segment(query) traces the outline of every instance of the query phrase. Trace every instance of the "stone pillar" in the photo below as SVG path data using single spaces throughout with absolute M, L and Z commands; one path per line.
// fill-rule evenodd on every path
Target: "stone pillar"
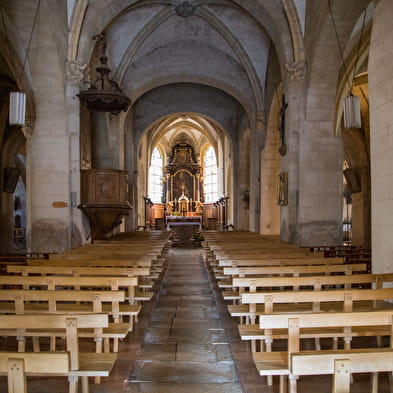
M 80 84 L 83 79 L 85 66 L 75 61 L 68 61 L 66 64 L 66 77 L 67 75 L 66 88 L 67 121 L 70 149 L 70 207 L 69 211 L 70 215 L 69 219 L 71 224 L 68 229 L 70 242 L 70 247 L 73 248 L 80 246 L 86 241 L 89 231 L 87 220 L 83 217 L 82 213 L 77 207 L 80 203 L 81 198 L 80 189 L 80 171 L 81 167 L 80 160 L 80 151 L 81 147 L 80 132 L 80 102 L 77 96 L 80 90 Z
M 368 167 L 362 167 L 354 168 L 356 171 L 360 180 L 361 188 L 359 192 L 352 193 L 352 244 L 355 245 L 370 248 L 371 244 L 371 240 L 370 236 L 371 232 L 371 204 L 370 197 L 371 199 L 370 178 L 370 168 Z
M 265 124 L 265 116 L 264 112 L 258 112 L 256 115 L 254 130 L 252 133 L 250 151 L 250 202 L 249 206 L 250 212 L 250 219 L 249 230 L 255 232 L 259 232 L 260 216 L 260 202 L 261 198 L 260 179 L 261 157 L 262 140 Z
M 69 229 L 70 217 L 70 140 L 67 128 L 67 114 L 65 94 L 64 71 L 64 60 L 59 58 L 57 46 L 63 43 L 56 42 L 57 36 L 53 36 L 51 25 L 47 22 L 52 16 L 47 8 L 43 6 L 38 27 L 35 31 L 29 55 L 29 62 L 36 113 L 36 117 L 32 136 L 27 139 L 28 177 L 27 199 L 30 221 L 27 237 L 30 241 L 28 246 L 32 251 L 49 252 L 60 252 L 70 247 Z
M 281 170 L 281 157 L 279 153 L 280 142 L 279 137 L 279 131 L 277 126 L 278 112 L 278 103 L 272 107 L 267 125 L 265 145 L 261 153 L 261 166 L 260 177 L 261 181 L 260 188 L 261 197 L 260 208 L 260 233 L 268 235 L 276 235 L 280 234 L 280 207 L 277 202 L 278 198 L 277 189 L 278 176 Z
M 26 125 L 22 129 L 24 134 L 26 138 L 26 182 L 25 186 L 26 190 L 26 231 L 25 235 L 26 241 L 26 245 L 27 249 L 31 249 L 32 243 L 31 235 L 32 233 L 32 220 L 31 197 L 31 192 L 29 191 L 31 188 L 31 181 L 32 175 L 31 175 L 30 152 L 30 148 L 31 144 L 30 141 L 33 131 L 33 125 L 31 121 L 26 121 Z
M 342 241 L 342 174 L 343 152 L 341 138 L 333 137 L 333 130 L 335 97 L 325 95 L 323 89 L 313 92 L 308 89 L 306 98 L 306 64 L 302 69 L 297 62 L 294 66 L 287 66 L 289 78 L 285 92 L 288 108 L 286 114 L 286 129 L 288 145 L 288 152 L 282 161 L 282 166 L 288 173 L 288 206 L 281 209 L 281 222 L 283 239 L 295 243 L 300 246 L 319 245 L 340 245 Z
M 374 13 L 369 58 L 369 88 L 370 110 L 370 144 L 372 219 L 372 245 L 373 273 L 391 272 L 393 249 L 392 235 L 393 223 L 393 146 L 392 140 L 393 124 L 392 108 L 393 90 L 391 72 L 393 65 L 393 55 L 391 50 L 393 39 L 393 4 L 391 0 L 380 0 L 376 5 Z
M 200 173 L 196 174 L 197 183 L 196 196 L 196 201 L 200 201 L 200 174 L 198 174 Z
M 236 162 L 234 177 L 234 191 L 235 205 L 236 229 L 241 230 L 250 230 L 250 173 L 251 137 L 248 122 L 244 118 L 239 125 L 239 139 L 234 152 L 234 162 Z
M 298 239 L 297 216 L 298 205 L 299 185 L 299 136 L 304 118 L 304 93 L 305 95 L 304 78 L 297 80 L 289 80 L 285 89 L 285 101 L 288 105 L 285 114 L 285 120 L 284 137 L 286 148 L 286 153 L 281 158 L 281 172 L 286 172 L 288 175 L 288 199 L 287 204 L 280 207 L 280 236 L 281 240 L 297 244 Z

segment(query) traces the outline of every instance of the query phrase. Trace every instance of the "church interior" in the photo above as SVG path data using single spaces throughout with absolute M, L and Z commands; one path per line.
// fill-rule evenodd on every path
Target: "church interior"
M 9 392 L 190 393 L 389 392 L 393 283 L 393 0 L 0 0 L 0 390 L 8 384 Z M 71 368 L 56 372 L 58 377 L 28 369 L 35 361 L 21 355 L 57 352 L 56 342 L 63 341 Z M 340 310 L 351 314 L 337 332 L 322 332 L 317 336 L 306 329 L 317 329 L 299 314 L 338 313 L 329 302 L 340 302 Z M 82 324 L 89 300 L 81 300 L 87 293 L 102 290 L 108 300 L 94 294 L 92 312 L 106 315 L 106 327 L 87 323 L 84 333 L 72 332 L 69 323 Z M 33 306 L 48 301 L 51 329 L 46 336 L 22 327 L 38 328 L 42 315 Z M 108 369 L 82 372 L 85 347 Z M 316 371 L 318 361 L 311 352 L 329 352 L 335 364 L 327 371 Z M 37 300 L 31 289 L 65 292 L 62 299 Z M 1 320 L 10 314 L 35 314 L 35 319 L 1 332 L 18 321 Z M 267 314 L 284 314 L 289 309 L 295 316 L 283 328 Z M 61 309 L 68 310 L 64 333 L 52 333 Z M 362 346 L 380 366 L 366 371 Z M 306 372 L 307 358 L 295 373 L 295 364 L 307 350 L 314 369 Z M 268 293 L 270 299 L 296 292 L 297 300 L 271 300 L 256 294 Z M 329 292 L 325 300 L 309 293 L 307 306 L 303 305 L 303 292 Z M 372 330 L 359 325 L 375 315 Z M 272 357 L 285 352 L 285 366 Z M 14 348 L 12 362 L 1 355 Z M 66 305 L 75 300 L 73 317 Z M 338 360 L 333 351 L 346 351 Z

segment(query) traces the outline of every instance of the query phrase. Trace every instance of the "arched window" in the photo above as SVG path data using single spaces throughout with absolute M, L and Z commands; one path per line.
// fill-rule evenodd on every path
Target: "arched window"
M 203 158 L 204 167 L 203 165 L 204 175 L 204 190 L 205 202 L 213 202 L 218 199 L 217 186 L 217 163 L 214 149 L 211 145 L 206 151 Z
M 149 198 L 155 203 L 162 203 L 163 189 L 163 180 L 162 182 L 163 174 L 163 160 L 160 152 L 158 148 L 154 148 L 152 155 L 151 164 L 149 171 Z

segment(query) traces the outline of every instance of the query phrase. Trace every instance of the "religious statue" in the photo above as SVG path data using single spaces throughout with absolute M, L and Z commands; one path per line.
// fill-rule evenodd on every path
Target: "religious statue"
M 184 194 L 184 190 L 185 186 L 183 184 L 182 187 L 182 194 L 179 199 L 179 208 L 180 212 L 184 213 L 188 211 L 189 203 L 189 199 Z
M 199 201 L 196 201 L 195 204 L 195 212 L 198 214 L 202 214 L 203 207 L 203 203 Z
M 166 214 L 168 215 L 172 214 L 173 210 L 173 202 L 168 201 L 166 204 Z

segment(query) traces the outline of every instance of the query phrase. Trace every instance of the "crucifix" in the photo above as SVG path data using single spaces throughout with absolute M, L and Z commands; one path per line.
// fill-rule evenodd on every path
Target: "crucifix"
M 285 155 L 287 151 L 287 147 L 285 143 L 285 112 L 289 104 L 285 102 L 285 95 L 283 95 L 282 100 L 282 105 L 279 114 L 279 129 L 280 135 L 281 145 L 279 148 L 279 153 L 283 156 Z

